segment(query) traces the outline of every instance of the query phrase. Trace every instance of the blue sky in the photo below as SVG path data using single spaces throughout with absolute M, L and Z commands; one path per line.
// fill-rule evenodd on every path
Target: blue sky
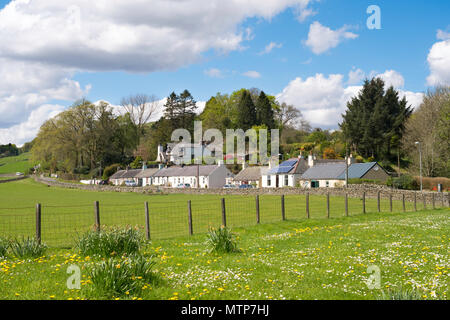
M 190 26 L 191 22 L 202 18 L 194 9 L 186 23 L 194 30 L 185 37 L 173 37 L 173 44 L 184 40 L 202 48 L 192 53 L 184 47 L 186 57 L 180 52 L 159 50 L 156 54 L 119 49 L 117 43 L 96 43 L 100 48 L 104 45 L 111 56 L 106 57 L 104 67 L 101 55 L 92 46 L 81 54 L 68 51 L 67 47 L 80 45 L 72 34 L 60 39 L 36 32 L 15 40 L 7 35 L 19 30 L 14 21 L 7 21 L 6 17 L 21 14 L 49 12 L 53 7 L 39 4 L 53 1 L 33 0 L 31 4 L 0 12 L 0 24 L 5 21 L 6 31 L 0 31 L 0 40 L 5 36 L 4 49 L 0 49 L 0 58 L 13 63 L 32 64 L 39 71 L 48 66 L 49 85 L 40 88 L 33 83 L 25 94 L 43 96 L 40 102 L 23 110 L 24 114 L 0 120 L 0 143 L 10 139 L 19 144 L 32 137 L 43 120 L 70 105 L 74 98 L 84 96 L 93 101 L 106 100 L 113 104 L 119 104 L 122 97 L 136 93 L 154 94 L 161 100 L 173 91 L 179 92 L 188 88 L 198 101 L 205 101 L 217 92 L 228 93 L 241 88 L 257 87 L 299 108 L 312 125 L 335 129 L 349 95 L 356 93 L 363 77 L 383 75 L 408 97 L 413 105 L 421 103 L 419 94 L 437 83 L 450 84 L 448 63 L 438 58 L 448 52 L 450 37 L 450 1 L 377 0 L 373 1 L 349 0 L 298 0 L 299 8 L 294 0 L 286 0 L 286 6 L 280 5 L 275 9 L 267 5 L 267 12 L 247 2 L 241 18 L 221 13 L 217 21 L 218 29 L 208 33 L 209 25 Z M 339 39 L 337 44 L 320 53 L 315 52 L 309 41 L 313 24 L 334 34 L 340 33 L 349 35 Z M 378 5 L 381 10 L 382 30 L 369 30 L 365 24 L 369 15 L 365 12 L 369 5 Z M 150 32 L 159 26 L 152 25 L 142 40 L 153 45 L 144 49 L 167 45 L 164 39 L 156 39 Z M 0 91 L 0 112 L 5 115 L 16 88 L 10 88 L 13 93 Z M 116 24 L 121 13 L 117 8 L 119 14 L 111 17 L 101 11 L 89 11 L 89 15 L 104 18 L 106 23 Z M 42 110 L 44 104 L 48 107 L 36 118 L 34 127 L 29 124 L 32 110 Z M 135 20 L 141 18 L 132 10 L 123 10 L 124 19 Z M 33 45 L 25 52 L 20 46 L 34 39 L 38 44 L 41 40 L 46 46 Z M 28 122 L 27 133 L 15 136 L 17 126 Z M 228 37 L 225 50 L 214 42 L 216 37 Z M 300 21 L 299 12 L 307 12 L 308 8 L 315 13 Z M 350 70 L 361 74 L 354 82 L 348 80 Z M 42 20 L 58 29 L 57 22 L 43 16 Z M 90 33 L 96 27 L 83 25 L 81 32 Z M 174 57 L 167 70 L 166 56 L 173 53 Z M 272 41 L 276 46 L 269 52 L 261 54 Z M 231 35 L 241 35 L 240 40 L 233 44 Z M 88 11 L 80 3 L 82 20 Z M 0 7 L 4 7 L 9 1 L 0 0 Z M 189 0 L 194 7 L 201 0 Z M 255 77 L 243 75 L 252 70 Z M 203 43 L 202 37 L 210 37 L 207 42 Z M 429 56 L 438 57 L 430 63 Z M 78 7 L 77 1 L 68 2 Z M 65 94 L 54 94 L 55 89 Z M 317 101 L 322 96 L 328 101 Z M 189 35 L 199 33 L 191 40 Z M 62 8 L 55 16 L 64 13 Z M 140 69 L 139 59 L 144 59 Z M 438 29 L 442 35 L 437 38 Z M 330 75 L 340 75 L 332 79 Z

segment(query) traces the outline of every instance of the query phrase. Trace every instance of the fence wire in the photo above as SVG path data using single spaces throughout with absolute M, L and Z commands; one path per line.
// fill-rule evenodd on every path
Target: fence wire
M 221 198 L 217 196 L 208 196 L 190 201 L 190 209 L 186 200 L 151 199 L 147 202 L 149 219 L 147 224 L 145 203 L 127 203 L 117 204 L 99 203 L 100 229 L 104 229 L 127 226 L 139 229 L 145 234 L 149 233 L 151 239 L 164 239 L 187 235 L 192 234 L 206 233 L 210 227 L 217 227 L 224 224 L 233 228 L 280 221 L 284 218 L 290 220 L 338 218 L 366 213 L 387 212 L 411 212 L 448 206 L 448 196 L 441 194 L 434 195 L 417 193 L 415 198 L 409 197 L 404 202 L 402 194 L 394 193 L 380 192 L 379 201 L 376 194 L 369 197 L 362 194 L 347 199 L 343 196 L 330 195 L 327 202 L 327 195 L 309 195 L 303 194 L 282 196 L 278 195 L 228 195 Z M 51 247 L 72 247 L 80 235 L 95 228 L 95 208 L 93 203 L 68 206 L 41 206 L 41 240 Z M 0 236 L 11 238 L 34 237 L 36 233 L 36 207 L 0 208 Z M 284 200 L 284 216 L 283 213 L 283 198 Z M 309 198 L 309 207 L 306 203 Z

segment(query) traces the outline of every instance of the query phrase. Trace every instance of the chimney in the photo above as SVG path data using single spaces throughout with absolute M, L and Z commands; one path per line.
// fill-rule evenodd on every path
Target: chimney
M 247 168 L 247 164 L 245 160 L 242 165 L 242 170 L 246 169 Z
M 355 160 L 352 155 L 351 153 L 350 155 L 347 159 L 347 164 L 350 166 L 353 162 L 354 164 L 354 160 Z
M 164 165 L 160 163 L 158 166 L 159 169 L 163 169 L 164 167 Z
M 223 160 L 219 160 L 218 162 L 218 166 L 220 167 L 224 165 L 224 164 Z
M 314 165 L 314 158 L 311 152 L 308 157 L 308 165 L 309 167 L 313 167 Z

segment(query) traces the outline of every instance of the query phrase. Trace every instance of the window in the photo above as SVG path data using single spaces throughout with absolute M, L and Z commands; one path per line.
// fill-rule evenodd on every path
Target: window
M 326 186 L 328 189 L 329 185 L 329 181 L 326 181 Z
M 289 185 L 289 176 L 287 175 L 285 175 L 285 178 L 284 185 L 287 186 Z
M 271 186 L 271 177 L 269 174 L 267 177 L 267 186 Z

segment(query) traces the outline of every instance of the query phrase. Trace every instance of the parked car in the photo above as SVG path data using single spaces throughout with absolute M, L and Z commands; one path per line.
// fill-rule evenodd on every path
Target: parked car
M 237 186 L 232 184 L 227 184 L 222 188 L 227 189 L 232 189 L 237 188 Z
M 244 185 L 240 185 L 239 188 L 240 189 L 252 189 L 253 187 L 252 185 L 246 184 L 242 184 Z
M 99 185 L 108 185 L 108 180 L 103 180 L 99 182 Z
M 127 180 L 129 181 L 125 181 L 125 185 L 131 187 L 136 187 L 138 186 L 136 182 L 133 180 Z
M 16 176 L 23 176 L 24 174 L 20 172 L 16 172 Z
M 186 183 L 186 184 L 181 183 L 183 184 L 178 184 L 176 188 L 190 188 L 191 186 L 191 185 Z

